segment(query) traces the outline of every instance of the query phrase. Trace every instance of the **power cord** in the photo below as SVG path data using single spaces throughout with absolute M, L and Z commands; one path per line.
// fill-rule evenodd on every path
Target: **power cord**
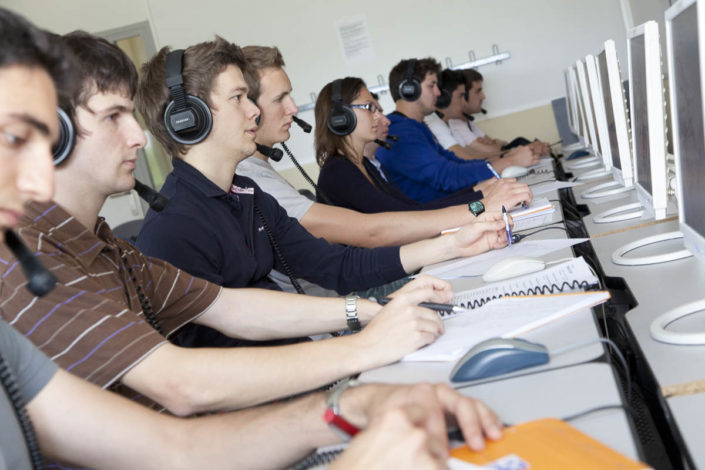
M 517 243 L 525 238 L 547 230 L 557 229 L 562 230 L 568 234 L 568 230 L 563 226 L 553 225 L 555 226 L 547 226 L 529 233 L 525 234 L 519 234 L 517 233 L 512 235 L 512 243 Z

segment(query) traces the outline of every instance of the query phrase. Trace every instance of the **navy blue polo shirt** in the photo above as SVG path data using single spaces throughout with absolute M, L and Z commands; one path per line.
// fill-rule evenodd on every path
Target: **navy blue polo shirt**
M 284 271 L 272 248 L 264 228 L 254 212 L 255 200 L 295 276 L 334 290 L 342 294 L 378 286 L 406 276 L 400 261 L 398 246 L 367 249 L 331 244 L 310 234 L 297 220 L 290 217 L 271 195 L 262 191 L 252 179 L 238 175 L 234 175 L 231 193 L 226 193 L 196 169 L 182 160 L 174 158 L 174 170 L 169 174 L 161 191 L 169 200 L 166 209 L 159 213 L 149 210 L 137 241 L 138 248 L 146 254 L 166 260 L 189 273 L 226 287 L 255 287 L 278 289 L 277 285 L 267 277 L 272 269 Z

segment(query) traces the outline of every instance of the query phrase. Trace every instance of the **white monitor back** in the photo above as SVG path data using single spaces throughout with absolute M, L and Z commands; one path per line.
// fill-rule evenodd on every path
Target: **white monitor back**
M 588 145 L 587 128 L 586 126 L 585 111 L 582 98 L 578 84 L 577 71 L 575 65 L 572 65 L 568 70 L 570 83 L 572 88 L 575 101 L 577 118 L 577 134 L 582 142 Z
M 628 114 L 628 107 L 622 82 L 621 70 L 616 51 L 616 46 L 614 40 L 607 40 L 604 44 L 604 49 L 599 57 L 598 66 L 600 70 L 600 77 L 607 79 L 601 82 L 608 119 L 608 129 L 610 137 L 610 148 L 612 153 L 613 169 L 616 179 L 626 187 L 632 187 L 634 183 L 630 128 Z
M 652 212 L 656 220 L 665 218 L 667 206 L 667 173 L 664 101 L 661 59 L 658 25 L 655 21 L 649 21 L 630 30 L 628 36 L 629 78 L 633 148 L 635 167 L 635 175 L 638 196 L 648 212 Z
M 575 65 L 578 79 L 578 87 L 582 104 L 584 123 L 584 133 L 586 144 L 597 154 L 598 150 L 599 152 L 596 134 L 594 116 L 586 74 L 584 61 L 578 60 Z
M 702 96 L 705 56 L 703 52 L 705 48 L 701 32 L 705 30 L 705 14 L 695 0 L 681 0 L 665 11 L 668 55 L 669 81 L 673 128 L 673 147 L 675 156 L 678 200 L 680 208 L 679 224 L 686 248 L 700 259 L 705 261 L 705 204 L 702 199 L 705 194 L 705 137 Z
M 596 57 L 590 54 L 585 57 L 585 62 L 590 93 L 594 116 L 599 154 L 601 156 L 603 164 L 606 170 L 610 170 L 613 165 L 607 123 L 606 110 L 604 105 L 604 101 L 597 63 Z
M 568 120 L 570 131 L 577 135 L 578 133 L 578 127 L 577 110 L 574 97 L 573 90 L 572 86 L 571 86 L 569 70 L 567 68 L 564 72 L 564 79 L 566 90 L 566 100 Z

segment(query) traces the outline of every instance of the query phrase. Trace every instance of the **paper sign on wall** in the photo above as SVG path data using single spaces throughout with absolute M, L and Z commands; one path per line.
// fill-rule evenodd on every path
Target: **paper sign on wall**
M 344 58 L 347 65 L 358 64 L 373 60 L 375 56 L 369 31 L 365 15 L 362 15 L 340 20 L 336 24 Z

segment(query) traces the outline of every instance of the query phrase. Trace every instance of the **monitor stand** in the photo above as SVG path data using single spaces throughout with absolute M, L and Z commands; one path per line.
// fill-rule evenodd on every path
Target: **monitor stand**
M 705 299 L 696 301 L 685 304 L 663 313 L 652 322 L 650 328 L 650 334 L 654 340 L 669 344 L 688 345 L 705 345 L 705 332 L 696 333 L 684 332 L 666 331 L 666 327 L 670 324 L 684 317 L 700 311 L 705 310 Z
M 565 152 L 571 152 L 579 150 L 583 150 L 585 148 L 585 144 L 581 142 L 577 142 L 564 146 L 562 146 L 562 150 Z
M 596 214 L 593 218 L 593 222 L 597 224 L 604 223 L 609 223 L 629 220 L 641 217 L 645 212 L 643 204 L 639 202 L 619 206 L 615 208 L 607 210 L 599 214 Z
M 602 164 L 602 159 L 596 156 L 587 156 L 574 161 L 568 161 L 563 164 L 564 169 L 568 171 L 572 171 L 574 170 L 588 168 Z
M 608 170 L 603 167 L 598 169 L 592 170 L 576 176 L 575 180 L 580 182 L 592 180 L 601 178 L 612 174 L 611 170 Z
M 611 182 L 602 183 L 597 185 L 582 193 L 581 197 L 585 199 L 591 199 L 604 197 L 624 193 L 635 189 L 636 186 L 626 187 L 617 181 L 609 181 Z
M 616 250 L 612 255 L 612 262 L 618 265 L 631 266 L 637 266 L 662 263 L 690 257 L 692 253 L 686 249 L 671 252 L 657 255 L 632 258 L 625 257 L 627 253 L 639 248 L 664 241 L 673 240 L 683 238 L 683 234 L 679 231 L 674 231 L 646 237 L 627 244 Z

